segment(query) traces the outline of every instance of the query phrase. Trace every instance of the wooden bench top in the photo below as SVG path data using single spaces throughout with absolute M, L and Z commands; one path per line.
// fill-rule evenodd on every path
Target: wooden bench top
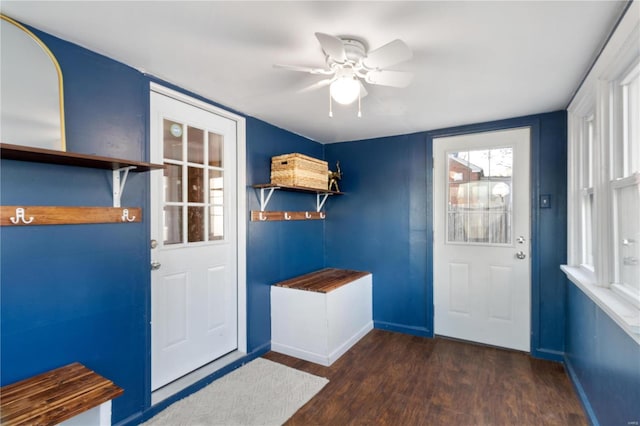
M 331 268 L 324 269 L 300 276 L 274 284 L 275 286 L 316 292 L 327 293 L 353 281 L 370 274 L 369 272 Z
M 121 395 L 124 391 L 111 381 L 101 376 L 79 363 L 74 363 L 0 388 L 0 422 L 1 426 L 26 425 L 55 425 Z

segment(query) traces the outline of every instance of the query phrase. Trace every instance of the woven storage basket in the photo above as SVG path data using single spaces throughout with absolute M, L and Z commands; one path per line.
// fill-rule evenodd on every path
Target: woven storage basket
M 282 155 L 272 157 L 271 168 L 271 184 L 300 187 L 323 190 L 328 190 L 328 163 L 308 156 L 296 153 Z

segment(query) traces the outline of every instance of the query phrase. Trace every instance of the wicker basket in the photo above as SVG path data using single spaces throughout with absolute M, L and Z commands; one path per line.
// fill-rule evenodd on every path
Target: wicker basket
M 327 190 L 328 186 L 328 166 L 327 162 L 310 157 L 297 153 L 282 155 L 272 157 L 271 168 L 271 183 L 278 185 L 299 187 L 323 190 Z

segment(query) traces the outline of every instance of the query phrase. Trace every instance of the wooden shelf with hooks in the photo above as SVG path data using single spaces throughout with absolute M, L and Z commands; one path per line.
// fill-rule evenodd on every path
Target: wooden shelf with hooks
M 90 207 L 58 206 L 0 206 L 0 226 L 23 226 L 46 225 L 77 224 L 118 223 L 122 223 L 141 222 L 142 216 L 142 209 L 138 207 L 123 208 L 115 207 Z
M 112 185 L 113 207 L 36 206 L 0 206 L 0 226 L 23 226 L 69 224 L 123 223 L 142 222 L 142 209 L 138 207 L 121 207 L 120 202 L 127 178 L 129 172 L 137 173 L 163 169 L 165 165 L 106 157 L 17 145 L 0 143 L 0 159 L 90 168 L 112 171 Z
M 325 219 L 325 213 L 321 211 L 326 199 L 331 195 L 343 195 L 343 192 L 312 188 L 274 184 L 258 184 L 253 186 L 259 193 L 260 211 L 251 211 L 251 221 L 268 221 L 311 220 L 321 220 Z M 316 212 L 305 211 L 301 212 L 275 211 L 266 211 L 267 206 L 275 190 L 279 190 L 316 194 Z

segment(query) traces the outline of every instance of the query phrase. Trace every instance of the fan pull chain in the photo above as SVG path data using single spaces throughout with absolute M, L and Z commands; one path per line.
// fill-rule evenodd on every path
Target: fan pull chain
M 361 108 L 361 96 L 362 90 L 360 90 L 358 96 L 358 112 L 357 117 L 360 118 L 362 117 Z
M 332 99 L 330 90 L 328 91 L 329 95 L 329 117 L 333 117 L 332 106 Z

